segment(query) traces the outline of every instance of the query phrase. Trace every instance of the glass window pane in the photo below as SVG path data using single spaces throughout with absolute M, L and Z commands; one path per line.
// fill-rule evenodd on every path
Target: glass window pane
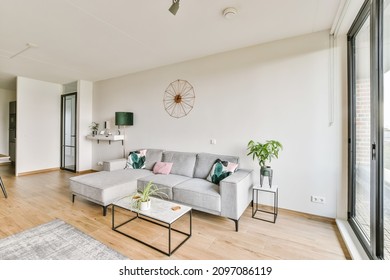
M 384 61 L 383 65 L 384 69 L 384 152 L 384 184 L 383 188 L 384 200 L 383 207 L 384 205 L 384 258 L 390 261 L 390 0 L 386 0 L 388 1 L 384 1 L 384 13 L 383 36 L 384 41 L 383 50 Z
M 356 133 L 355 137 L 356 141 L 355 162 L 355 200 L 355 218 L 365 237 L 370 241 L 370 173 L 371 151 L 371 105 L 370 82 L 370 17 L 368 17 L 362 27 L 357 34 L 355 40 L 355 79 L 356 83 L 355 102 L 355 115 L 354 117 Z
M 69 170 L 74 170 L 75 168 L 75 156 L 74 158 L 75 152 L 75 148 L 73 147 L 65 147 L 64 150 L 64 168 L 71 169 Z
M 62 130 L 63 128 L 62 135 L 62 158 L 61 167 L 69 170 L 76 171 L 76 159 L 75 155 L 76 147 L 76 93 L 71 95 L 66 95 L 62 96 L 63 109 L 62 114 Z

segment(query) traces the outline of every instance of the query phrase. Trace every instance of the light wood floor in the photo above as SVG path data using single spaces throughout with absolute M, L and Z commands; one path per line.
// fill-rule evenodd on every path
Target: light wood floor
M 19 177 L 13 177 L 11 166 L 0 166 L 0 172 L 8 193 L 8 200 L 0 192 L 0 239 L 50 221 L 56 218 L 61 219 L 132 259 L 139 260 L 151 259 L 212 260 L 221 260 L 225 259 L 236 260 L 273 259 L 296 260 L 331 260 L 350 259 L 349 255 L 334 221 L 281 209 L 275 224 L 265 222 L 251 218 L 251 207 L 247 209 L 241 218 L 239 232 L 234 231 L 234 222 L 228 219 L 195 211 L 193 213 L 193 236 L 170 257 L 164 255 L 131 239 L 111 230 L 111 208 L 106 217 L 102 216 L 102 207 L 76 197 L 76 201 L 72 205 L 69 189 L 68 178 L 76 174 L 63 171 L 56 171 Z M 136 224 L 144 238 L 164 249 L 166 234 L 164 229 L 151 226 L 146 222 Z M 176 225 L 184 230 L 189 220 L 184 220 Z

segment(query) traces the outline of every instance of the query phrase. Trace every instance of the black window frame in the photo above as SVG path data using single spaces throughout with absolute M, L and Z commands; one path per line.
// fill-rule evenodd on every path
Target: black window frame
M 348 116 L 348 202 L 348 221 L 369 257 L 372 259 L 384 259 L 384 253 L 383 193 L 383 135 L 384 127 L 383 112 L 384 112 L 383 71 L 383 0 L 366 0 L 351 27 L 347 35 L 348 41 L 348 107 L 349 111 Z M 355 192 L 355 170 L 354 166 L 356 160 L 354 152 L 356 150 L 355 127 L 354 125 L 356 88 L 355 83 L 356 72 L 355 57 L 355 38 L 366 20 L 370 15 L 370 83 L 371 105 L 371 141 L 373 158 L 371 162 L 370 205 L 370 239 L 368 243 L 357 222 L 354 218 L 355 214 L 354 202 L 356 197 Z

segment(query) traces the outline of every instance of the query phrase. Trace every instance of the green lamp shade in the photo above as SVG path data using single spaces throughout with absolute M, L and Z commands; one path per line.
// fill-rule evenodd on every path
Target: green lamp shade
M 133 113 L 129 112 L 116 112 L 115 115 L 115 125 L 120 126 L 129 126 L 133 125 Z

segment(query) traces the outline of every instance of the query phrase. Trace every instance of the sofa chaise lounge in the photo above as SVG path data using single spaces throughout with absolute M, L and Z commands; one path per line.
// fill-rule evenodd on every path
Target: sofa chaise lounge
M 70 178 L 70 187 L 72 194 L 72 202 L 78 196 L 103 206 L 103 215 L 106 215 L 107 207 L 118 199 L 143 189 L 146 184 L 151 181 L 167 194 L 168 199 L 190 206 L 194 209 L 232 219 L 235 223 L 236 232 L 238 229 L 238 222 L 242 214 L 248 206 L 252 199 L 251 191 L 253 183 L 253 170 L 242 169 L 238 167 L 234 173 L 222 180 L 217 185 L 206 179 L 217 159 L 239 164 L 239 158 L 235 156 L 230 156 L 205 153 L 195 153 L 172 151 L 167 151 L 156 149 L 146 149 L 145 166 L 141 169 L 135 169 L 125 168 L 127 159 L 118 159 L 104 162 L 103 171 L 77 176 Z M 169 174 L 155 174 L 152 169 L 157 162 L 168 162 L 173 164 Z

